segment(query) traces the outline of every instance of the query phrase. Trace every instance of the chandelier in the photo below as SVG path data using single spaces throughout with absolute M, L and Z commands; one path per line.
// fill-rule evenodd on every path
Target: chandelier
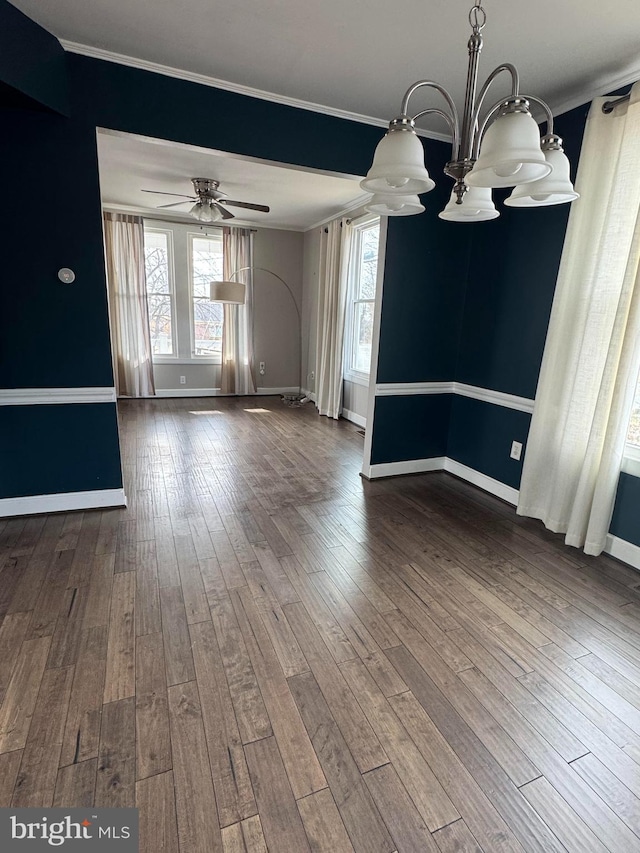
M 505 204 L 514 207 L 536 207 L 570 202 L 579 197 L 571 184 L 569 162 L 562 148 L 562 139 L 553 132 L 553 115 L 548 105 L 538 97 L 521 94 L 517 68 L 505 62 L 494 69 L 477 93 L 479 61 L 483 43 L 482 31 L 486 23 L 486 12 L 477 1 L 468 14 L 472 32 L 468 44 L 469 57 L 464 108 L 461 123 L 453 99 L 445 88 L 432 80 L 421 80 L 410 86 L 403 97 L 400 114 L 390 122 L 388 131 L 376 148 L 373 163 L 361 187 L 374 195 L 365 209 L 388 217 L 419 214 L 425 210 L 418 196 L 431 190 L 435 185 L 426 168 L 422 144 L 415 131 L 416 120 L 429 115 L 437 115 L 446 121 L 452 137 L 452 156 L 443 171 L 455 181 L 449 202 L 439 215 L 442 219 L 463 222 L 490 220 L 499 216 L 491 196 L 491 188 L 515 187 Z M 412 116 L 409 110 L 409 102 L 417 91 L 426 88 L 435 89 L 444 99 L 447 107 L 423 109 Z M 483 110 L 487 93 L 494 80 L 503 72 L 509 73 L 512 81 L 511 95 Z M 530 102 L 540 105 L 546 116 L 546 134 L 540 138 L 538 125 L 530 113 Z

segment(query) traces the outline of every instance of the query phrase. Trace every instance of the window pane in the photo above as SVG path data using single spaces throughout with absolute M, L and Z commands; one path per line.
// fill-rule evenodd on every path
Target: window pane
M 366 229 L 361 232 L 361 249 L 359 269 L 358 289 L 357 299 L 374 299 L 375 295 L 379 242 L 379 223 Z
M 192 269 L 193 297 L 209 298 L 209 282 L 222 279 L 222 241 L 220 237 L 212 237 L 206 238 L 194 237 L 192 241 Z
M 354 305 L 354 336 L 353 340 L 352 369 L 360 372 L 369 373 L 370 369 L 373 324 L 374 302 L 370 302 L 358 303 Z
M 144 239 L 145 251 L 145 268 L 148 293 L 170 293 L 168 245 L 168 238 L 166 233 L 145 231 Z
M 631 418 L 629 431 L 627 441 L 640 449 L 640 381 L 637 387 L 635 399 Z
M 155 293 L 149 293 L 148 298 L 148 308 L 152 351 L 153 355 L 173 355 L 171 313 L 171 296 Z
M 223 307 L 221 303 L 211 302 L 207 299 L 195 298 L 194 303 L 194 355 L 206 356 L 221 353 L 223 314 Z

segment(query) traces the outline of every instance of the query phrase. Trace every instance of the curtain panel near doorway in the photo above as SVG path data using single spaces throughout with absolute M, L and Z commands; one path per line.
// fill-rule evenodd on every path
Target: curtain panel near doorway
M 350 252 L 353 229 L 348 220 L 344 218 L 331 222 L 321 233 L 319 287 L 317 325 L 316 378 L 316 404 L 318 413 L 335 419 L 339 418 L 342 407 L 345 317 L 348 283 Z
M 223 231 L 223 279 L 244 283 L 246 287 L 244 305 L 223 304 L 224 315 L 222 339 L 222 361 L 220 387 L 223 394 L 250 395 L 256 393 L 253 333 L 253 234 L 251 230 L 240 228 L 231 228 L 224 226 Z
M 522 477 L 518 513 L 542 519 L 548 529 L 566 534 L 566 543 L 596 556 L 605 548 L 640 364 L 640 84 L 635 84 L 630 102 L 606 116 L 601 109 L 605 98 L 595 99 L 589 113 L 576 184 L 581 196 L 572 206 L 550 321 Z
M 147 303 L 144 251 L 144 230 L 142 217 L 108 212 L 104 214 L 105 251 L 106 261 L 112 346 L 116 389 L 118 396 L 137 397 L 155 396 L 151 343 Z

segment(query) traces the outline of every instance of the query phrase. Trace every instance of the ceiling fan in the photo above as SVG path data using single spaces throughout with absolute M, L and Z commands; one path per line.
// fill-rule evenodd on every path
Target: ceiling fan
M 220 182 L 216 180 L 207 178 L 191 178 L 195 194 L 194 196 L 151 190 L 142 190 L 142 192 L 167 195 L 182 196 L 184 201 L 161 205 L 157 209 L 170 208 L 188 204 L 194 204 L 188 213 L 203 222 L 212 222 L 234 218 L 234 214 L 227 210 L 221 201 L 227 206 L 238 207 L 268 213 L 270 210 L 269 206 L 234 200 L 226 199 L 227 194 L 219 190 Z

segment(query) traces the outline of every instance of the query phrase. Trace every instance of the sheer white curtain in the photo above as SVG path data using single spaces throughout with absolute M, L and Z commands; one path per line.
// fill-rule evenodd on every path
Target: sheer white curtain
M 144 397 L 155 395 L 147 300 L 144 252 L 144 235 L 143 218 L 136 216 L 111 213 L 106 213 L 104 217 L 105 247 L 116 392 L 119 396 Z
M 601 109 L 604 98 L 594 100 L 588 119 L 576 185 L 582 197 L 573 205 L 566 236 L 523 471 L 518 514 L 541 518 L 549 529 L 566 534 L 566 543 L 598 555 L 606 543 L 640 362 L 640 84 L 634 87 L 630 102 L 606 116 Z
M 321 233 L 316 365 L 316 404 L 319 414 L 338 419 L 342 405 L 345 319 L 352 228 L 346 219 L 332 221 Z
M 223 227 L 223 279 L 246 283 L 246 299 L 244 305 L 224 304 L 224 317 L 222 341 L 222 352 L 221 391 L 226 394 L 248 395 L 256 392 L 253 343 L 253 234 L 249 229 Z M 246 267 L 250 268 L 234 275 L 236 271 Z

